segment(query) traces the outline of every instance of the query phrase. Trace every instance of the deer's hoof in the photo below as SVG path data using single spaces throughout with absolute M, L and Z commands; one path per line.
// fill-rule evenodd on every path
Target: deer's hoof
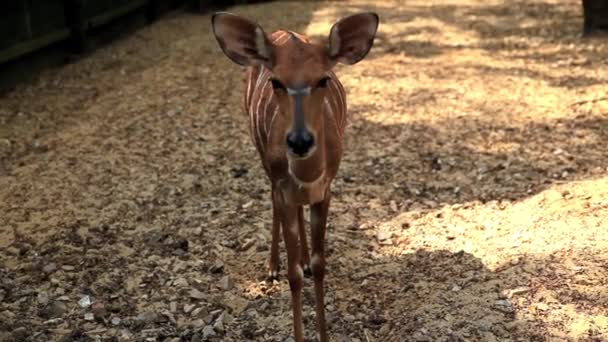
M 302 266 L 304 275 L 307 277 L 311 277 L 312 275 L 312 273 L 310 265 L 306 263 Z
M 272 281 L 280 279 L 279 278 L 279 274 L 278 269 L 273 269 L 275 270 L 270 269 L 272 270 L 269 270 L 268 275 L 267 277 L 268 281 L 272 282 Z

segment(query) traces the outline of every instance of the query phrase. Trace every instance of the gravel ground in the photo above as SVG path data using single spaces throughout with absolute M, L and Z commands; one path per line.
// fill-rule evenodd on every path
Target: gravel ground
M 286 27 L 312 36 L 325 36 L 336 18 L 362 10 L 376 10 L 382 19 L 378 38 L 369 58 L 357 65 L 336 70 L 347 88 L 350 113 L 346 154 L 334 190 L 328 237 L 327 309 L 333 341 L 608 341 L 608 86 L 608 42 L 605 38 L 581 39 L 582 18 L 579 0 L 455 1 L 408 1 L 392 2 L 275 2 L 229 9 L 259 21 L 268 31 Z M 242 71 L 222 55 L 210 33 L 210 17 L 179 12 L 64 67 L 45 71 L 35 80 L 0 97 L 0 341 L 288 341 L 292 330 L 289 287 L 284 272 L 277 283 L 264 282 L 269 249 L 271 213 L 268 184 L 247 133 L 247 120 L 240 107 L 244 84 Z M 313 288 L 309 278 L 304 291 L 306 336 L 314 337 Z

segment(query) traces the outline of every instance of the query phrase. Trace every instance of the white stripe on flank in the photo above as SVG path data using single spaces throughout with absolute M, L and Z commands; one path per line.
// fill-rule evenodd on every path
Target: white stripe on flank
M 259 117 L 260 115 L 260 107 L 262 103 L 265 99 L 265 95 L 264 94 L 265 90 L 268 85 L 268 83 L 264 83 L 264 85 L 261 90 L 258 102 L 255 113 L 256 117 L 255 119 L 256 127 L 256 131 L 258 138 L 260 148 L 263 152 L 265 150 L 262 138 L 261 137 Z
M 256 109 L 263 97 L 259 88 L 261 81 L 264 77 L 266 73 L 266 69 L 262 67 L 258 75 L 256 82 L 255 87 L 252 92 L 252 98 L 250 104 L 249 110 L 250 120 L 250 133 L 255 145 L 259 148 L 259 145 L 255 138 L 254 130 L 256 129 L 257 121 L 257 114 Z M 255 101 L 257 94 L 257 104 Z

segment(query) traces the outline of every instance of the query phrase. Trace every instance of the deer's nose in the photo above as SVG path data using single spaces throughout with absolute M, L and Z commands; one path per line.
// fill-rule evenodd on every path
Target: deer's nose
M 305 130 L 296 130 L 288 133 L 286 140 L 287 145 L 289 149 L 292 153 L 297 155 L 301 157 L 306 155 L 311 149 L 314 145 L 314 137 L 309 131 Z

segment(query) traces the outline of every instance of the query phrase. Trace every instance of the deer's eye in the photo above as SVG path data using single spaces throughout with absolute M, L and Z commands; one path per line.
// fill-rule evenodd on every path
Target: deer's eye
M 319 80 L 316 86 L 318 88 L 326 88 L 328 84 L 328 82 L 332 79 L 329 77 L 323 77 L 323 78 Z
M 281 82 L 276 79 L 272 79 L 270 80 L 273 87 L 273 89 L 277 90 L 278 89 L 285 90 L 286 88 Z

